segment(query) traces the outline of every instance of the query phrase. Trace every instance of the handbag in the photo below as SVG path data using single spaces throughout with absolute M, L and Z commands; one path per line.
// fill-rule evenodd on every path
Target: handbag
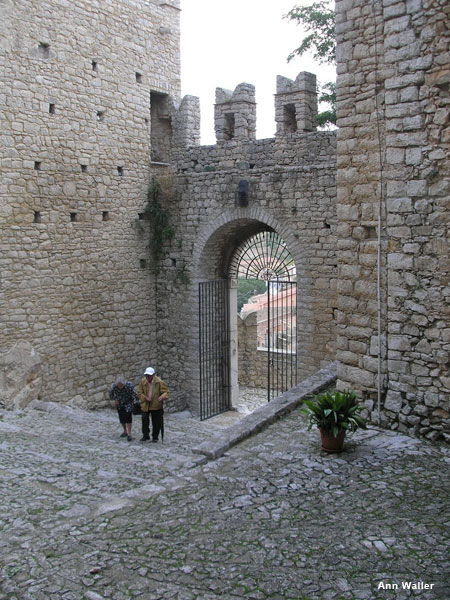
M 132 411 L 133 415 L 140 415 L 142 412 L 140 404 L 140 402 L 135 402 L 133 405 Z

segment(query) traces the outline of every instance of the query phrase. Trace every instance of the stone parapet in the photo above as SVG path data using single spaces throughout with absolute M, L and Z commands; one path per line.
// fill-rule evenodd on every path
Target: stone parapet
M 334 167 L 336 159 L 336 132 L 321 131 L 314 133 L 289 133 L 280 138 L 272 138 L 257 140 L 223 141 L 213 146 L 195 146 L 180 150 L 176 157 L 178 173 L 203 172 L 212 172 L 218 170 L 232 170 L 241 171 L 265 168 L 276 168 L 292 166 L 296 167 L 317 165 Z
M 308 395 L 319 393 L 334 383 L 336 379 L 336 363 L 332 363 L 309 377 L 300 384 L 289 390 L 267 404 L 258 408 L 252 413 L 243 417 L 238 423 L 220 432 L 212 439 L 191 449 L 193 453 L 203 455 L 208 459 L 217 459 L 233 446 L 252 435 L 261 431 L 266 427 L 299 406 Z
M 214 118 L 215 130 L 217 142 L 232 140 L 256 139 L 256 112 L 255 89 L 253 85 L 246 83 L 241 83 L 232 91 L 221 88 L 216 88 L 216 101 L 214 109 Z

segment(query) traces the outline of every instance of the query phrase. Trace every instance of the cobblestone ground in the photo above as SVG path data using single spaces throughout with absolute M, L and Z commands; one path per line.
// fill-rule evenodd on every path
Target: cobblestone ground
M 450 449 L 375 428 L 351 436 L 342 455 L 326 455 L 320 451 L 317 431 L 308 432 L 298 409 L 230 450 L 221 459 L 203 464 L 190 449 L 200 441 L 205 441 L 240 417 L 238 412 L 200 423 L 187 413 L 167 415 L 165 444 L 139 443 L 139 422 L 134 424 L 133 442 L 119 437 L 121 431 L 114 410 L 92 413 L 49 405 L 50 410 L 0 411 L 0 428 L 2 512 L 0 516 L 1 600 L 112 600 L 273 599 L 319 600 L 324 599 L 449 599 L 449 490 Z M 248 398 L 243 404 L 251 409 L 253 404 Z

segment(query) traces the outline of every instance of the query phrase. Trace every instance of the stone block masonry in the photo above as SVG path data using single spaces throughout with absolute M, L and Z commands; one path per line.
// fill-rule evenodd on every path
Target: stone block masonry
M 253 85 L 242 83 L 233 91 L 217 88 L 216 93 L 215 116 L 214 115 L 216 137 L 217 141 L 224 141 L 234 139 L 256 139 L 256 112 L 255 89 Z
M 449 87 L 450 5 L 444 0 L 362 2 L 358 0 L 337 0 L 338 86 L 338 173 L 339 297 L 337 350 L 339 386 L 358 388 L 374 421 L 405 432 L 450 440 L 449 329 L 450 272 L 448 238 L 450 208 Z M 377 299 L 377 264 L 380 268 L 380 312 Z M 377 258 L 379 233 L 380 237 L 380 262 Z M 381 356 L 381 374 L 378 368 L 379 352 Z M 382 395 L 378 397 L 378 376 Z M 378 400 L 382 413 L 378 416 Z
M 238 362 L 239 366 L 238 383 L 251 388 L 265 389 L 267 397 L 268 377 L 268 365 L 269 357 L 267 348 L 258 347 L 257 322 L 257 311 L 248 314 L 242 318 L 238 315 Z M 284 380 L 289 386 L 291 381 L 295 381 L 295 354 L 292 355 L 292 360 L 289 361 L 286 352 L 283 363 L 283 370 Z M 270 360 L 276 363 L 277 357 L 276 352 L 271 351 Z M 286 391 L 286 387 L 277 391 L 282 392 Z
M 178 0 L 163 3 L 145 0 L 104 2 L 81 0 L 76 3 L 56 0 L 50 4 L 39 0 L 2 3 L 0 10 L 0 47 L 3 70 L 0 100 L 2 106 L 0 210 L 1 239 L 0 342 L 6 351 L 18 341 L 29 342 L 42 360 L 42 394 L 48 400 L 68 402 L 77 395 L 85 397 L 91 407 L 103 402 L 105 391 L 120 371 L 137 383 L 144 367 L 157 358 L 148 333 L 153 329 L 155 316 L 151 297 L 152 279 L 148 264 L 148 236 L 136 225 L 138 214 L 143 212 L 151 170 L 151 93 L 176 103 L 180 93 L 179 10 Z
M 277 135 L 299 131 L 315 131 L 317 126 L 317 84 L 315 75 L 307 72 L 301 72 L 293 82 L 287 78 L 278 76 L 277 81 L 277 92 L 275 98 L 275 118 L 277 126 Z

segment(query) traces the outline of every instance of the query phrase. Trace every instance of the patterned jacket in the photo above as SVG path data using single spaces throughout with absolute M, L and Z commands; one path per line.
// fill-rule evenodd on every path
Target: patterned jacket
M 124 409 L 127 412 L 132 412 L 133 405 L 138 399 L 136 392 L 132 383 L 130 382 L 126 382 L 121 390 L 116 383 L 113 385 L 109 393 L 110 399 L 118 402 L 118 408 Z

